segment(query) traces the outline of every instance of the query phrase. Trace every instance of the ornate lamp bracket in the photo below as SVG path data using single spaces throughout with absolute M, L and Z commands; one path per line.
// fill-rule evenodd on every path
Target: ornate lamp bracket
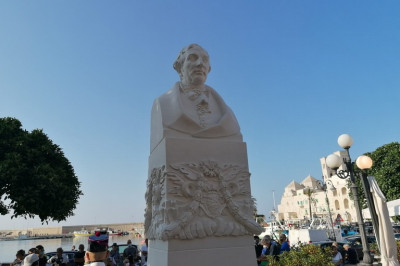
M 350 175 L 349 171 L 345 170 L 337 170 L 337 176 L 342 179 L 345 179 L 349 177 Z

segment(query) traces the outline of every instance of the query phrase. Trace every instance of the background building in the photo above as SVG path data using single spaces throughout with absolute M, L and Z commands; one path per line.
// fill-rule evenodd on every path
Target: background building
M 316 217 L 329 218 L 329 209 L 334 222 L 339 221 L 343 224 L 347 224 L 352 222 L 356 222 L 356 213 L 354 203 L 349 196 L 349 190 L 347 187 L 347 180 L 340 179 L 335 172 L 330 169 L 326 166 L 325 157 L 320 159 L 322 171 L 323 182 L 318 180 L 310 175 L 308 176 L 300 183 L 293 181 L 286 187 L 280 203 L 278 206 L 278 219 L 283 220 L 287 224 L 295 224 L 306 220 L 310 220 L 311 216 Z M 338 151 L 334 153 L 343 158 L 347 156 L 345 151 Z M 323 184 L 326 184 L 326 191 L 325 189 Z M 341 168 L 345 167 L 342 164 Z

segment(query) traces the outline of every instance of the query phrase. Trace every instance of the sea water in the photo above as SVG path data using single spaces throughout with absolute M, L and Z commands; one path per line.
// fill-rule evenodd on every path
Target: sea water
M 74 245 L 77 251 L 79 245 L 81 244 L 85 245 L 85 251 L 87 246 L 88 241 L 88 237 L 79 236 L 81 237 L 66 238 L 52 239 L 44 239 L 22 240 L 14 240 L 0 241 L 0 263 L 9 263 L 15 261 L 17 250 L 23 249 L 27 253 L 29 249 L 38 246 L 36 245 L 41 245 L 45 248 L 45 253 L 50 252 L 55 252 L 57 248 L 62 247 L 65 252 L 71 250 L 73 245 Z M 132 244 L 138 245 L 139 249 L 145 240 L 141 238 L 137 238 L 132 235 L 118 236 L 112 235 L 109 239 L 109 243 L 110 247 L 113 243 L 122 244 L 126 244 L 129 239 L 132 241 Z

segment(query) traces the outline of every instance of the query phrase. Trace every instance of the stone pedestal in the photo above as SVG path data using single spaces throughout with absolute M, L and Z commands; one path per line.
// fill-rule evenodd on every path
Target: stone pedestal
M 178 138 L 171 138 L 165 137 L 155 148 L 152 152 L 149 159 L 149 175 L 146 197 L 145 232 L 149 242 L 149 249 L 148 266 L 179 266 L 230 265 L 255 266 L 256 262 L 253 235 L 261 233 L 262 229 L 254 220 L 253 216 L 254 208 L 254 203 L 251 197 L 246 144 L 240 141 L 228 141 L 212 139 Z
M 239 265 L 248 266 L 257 266 L 256 260 L 253 236 L 239 236 L 237 237 L 214 237 L 192 240 L 175 240 L 175 239 L 167 241 L 155 240 L 150 241 L 151 252 L 148 261 L 148 265 L 153 266 L 160 266 L 164 265 L 177 266 L 231 266 Z

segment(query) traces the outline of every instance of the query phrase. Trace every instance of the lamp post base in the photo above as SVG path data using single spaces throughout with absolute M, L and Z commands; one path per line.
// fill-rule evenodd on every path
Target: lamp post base
M 373 256 L 369 254 L 368 253 L 366 257 L 366 254 L 364 254 L 364 257 L 362 261 L 359 261 L 361 262 L 356 265 L 367 266 L 373 265 Z

